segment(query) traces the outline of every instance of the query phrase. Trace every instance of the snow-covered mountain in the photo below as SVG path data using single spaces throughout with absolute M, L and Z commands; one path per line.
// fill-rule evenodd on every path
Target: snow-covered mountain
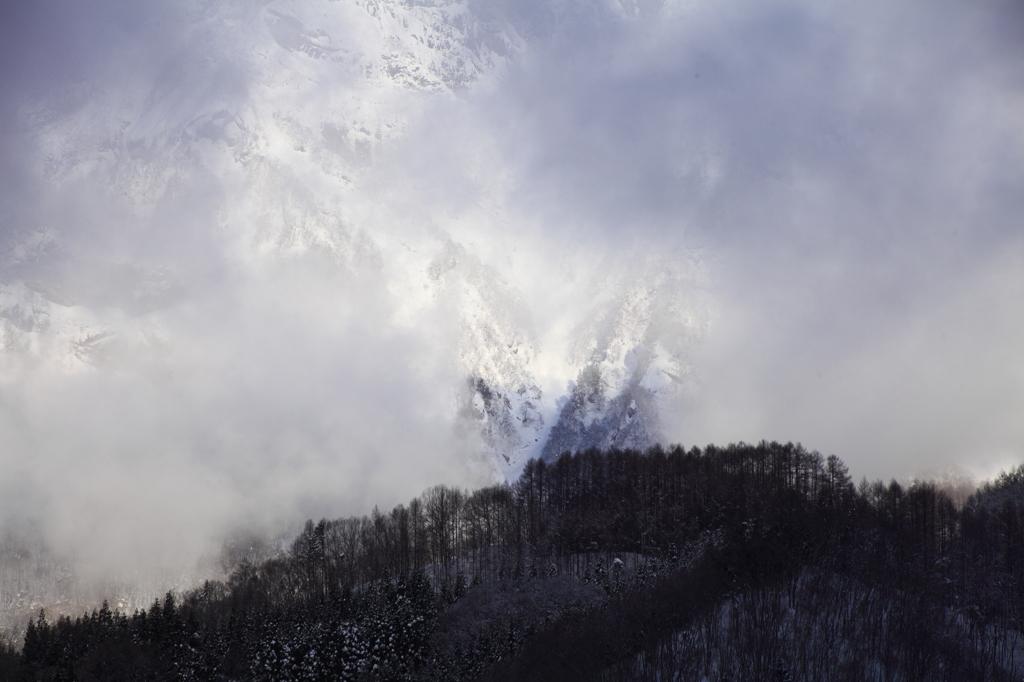
M 701 270 L 697 263 L 676 264 L 656 261 L 642 270 L 632 270 L 631 281 L 616 283 L 609 298 L 590 312 L 576 339 L 571 355 L 572 365 L 579 368 L 577 381 L 570 385 L 569 395 L 561 400 L 558 419 L 543 449 L 543 457 L 550 458 L 563 452 L 591 448 L 646 448 L 663 440 L 661 410 L 675 405 L 681 391 L 693 378 L 693 369 L 687 362 L 688 352 L 705 331 L 706 320 L 698 314 L 699 308 L 692 292 L 700 290 L 700 282 L 693 276 Z
M 444 113 L 499 87 L 539 32 L 502 2 L 363 0 L 253 2 L 188 2 L 165 63 L 139 66 L 130 54 L 93 66 L 92 76 L 23 101 L 20 116 L 31 149 L 26 168 L 46 189 L 42 198 L 4 197 L 0 265 L 0 368 L 7 383 L 43 367 L 50 373 L 119 372 L 148 377 L 175 376 L 187 364 L 181 320 L 214 289 L 230 300 L 237 288 L 268 286 L 301 270 L 319 278 L 319 297 L 294 301 L 297 318 L 324 320 L 334 314 L 333 301 L 359 299 L 380 315 L 366 325 L 409 330 L 444 355 L 453 380 L 443 412 L 453 431 L 490 453 L 496 473 L 515 475 L 526 458 L 593 446 L 643 447 L 661 439 L 661 416 L 692 377 L 686 352 L 707 324 L 698 300 L 700 263 L 657 260 L 579 265 L 569 278 L 551 275 L 548 296 L 565 302 L 558 316 L 537 313 L 536 273 L 512 262 L 509 244 L 545 259 L 559 246 L 515 237 L 521 216 L 488 157 L 457 171 L 472 187 L 463 195 L 407 199 L 417 189 L 416 172 L 402 170 L 407 158 L 429 166 L 418 153 Z

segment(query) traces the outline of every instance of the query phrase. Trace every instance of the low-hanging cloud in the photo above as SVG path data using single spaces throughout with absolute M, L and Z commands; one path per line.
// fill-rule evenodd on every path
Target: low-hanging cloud
M 642 243 L 649 252 L 683 243 L 701 248 L 714 260 L 716 313 L 708 338 L 696 351 L 700 395 L 672 434 L 686 443 L 790 438 L 845 457 L 859 475 L 903 476 L 955 462 L 984 475 L 1020 459 L 1024 433 L 1014 415 L 1021 412 L 1020 355 L 1024 250 L 1018 219 L 1024 202 L 1021 46 L 1012 27 L 1021 27 L 1021 7 L 1005 3 L 876 5 L 779 3 L 735 3 L 677 6 L 665 2 L 654 21 L 607 21 L 553 40 L 529 55 L 491 102 L 490 116 L 521 181 L 511 191 L 518 208 L 553 232 L 574 229 L 573 238 L 620 247 Z
M 984 472 L 1021 457 L 1024 398 L 1024 251 L 1018 223 L 1024 205 L 1024 79 L 1018 4 L 688 2 L 607 3 L 479 2 L 448 22 L 444 3 L 186 3 L 172 9 L 161 3 L 8 3 L 0 20 L 4 190 L 0 191 L 0 303 L 4 316 L 0 373 L 0 485 L 6 518 L 34 518 L 55 547 L 74 552 L 97 572 L 188 563 L 239 527 L 280 528 L 308 515 L 336 516 L 394 504 L 437 482 L 471 484 L 489 480 L 476 436 L 456 428 L 457 399 L 479 330 L 467 333 L 466 304 L 495 318 L 494 335 L 521 346 L 545 392 L 558 396 L 575 377 L 571 353 L 589 322 L 648 284 L 668 290 L 648 309 L 672 311 L 653 325 L 677 341 L 690 383 L 665 414 L 667 438 L 687 444 L 768 438 L 798 441 L 845 458 L 859 475 L 900 476 L 953 462 Z M 446 281 L 430 275 L 443 258 L 462 260 Z

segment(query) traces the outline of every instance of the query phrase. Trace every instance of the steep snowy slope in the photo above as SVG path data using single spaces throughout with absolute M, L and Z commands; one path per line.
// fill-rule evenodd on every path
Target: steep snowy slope
M 595 447 L 645 448 L 663 440 L 661 410 L 676 407 L 683 388 L 693 380 L 693 370 L 688 361 L 688 351 L 705 334 L 707 321 L 698 292 L 702 290 L 700 262 L 678 263 L 656 258 L 640 267 L 627 270 L 609 284 L 603 298 L 588 314 L 579 330 L 570 355 L 571 365 L 578 370 L 578 377 L 561 403 L 558 419 L 543 449 L 543 457 L 552 458 L 563 452 Z
M 514 475 L 526 458 L 595 445 L 645 446 L 660 439 L 659 412 L 687 376 L 686 348 L 704 329 L 693 311 L 693 265 L 648 264 L 558 285 L 567 306 L 559 323 L 576 329 L 566 337 L 539 331 L 517 271 L 504 266 L 507 237 L 487 243 L 491 219 L 504 225 L 517 219 L 515 209 L 485 172 L 468 203 L 424 205 L 412 213 L 388 199 L 390 158 L 404 152 L 430 112 L 496 87 L 538 31 L 500 3 L 284 0 L 269 2 L 193 2 L 182 13 L 171 60 L 148 69 L 117 58 L 94 67 L 95 76 L 23 103 L 22 120 L 33 148 L 31 168 L 50 194 L 36 204 L 7 196 L 0 256 L 0 367 L 9 382 L 41 367 L 54 372 L 126 372 L 145 377 L 178 377 L 188 360 L 185 318 L 217 294 L 225 307 L 257 291 L 296 292 L 294 324 L 314 334 L 339 311 L 356 310 L 372 329 L 401 329 L 421 340 L 454 377 L 446 405 L 436 409 L 460 438 L 489 453 L 498 475 Z M 534 242 L 523 248 L 544 255 L 549 245 Z M 304 290 L 301 277 L 317 280 Z

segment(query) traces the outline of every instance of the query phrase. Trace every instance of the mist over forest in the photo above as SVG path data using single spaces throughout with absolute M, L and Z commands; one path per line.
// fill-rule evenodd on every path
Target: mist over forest
M 943 565 L 931 573 L 864 551 L 901 578 L 875 583 L 804 548 L 755 570 L 757 580 L 736 588 L 732 551 L 750 550 L 736 515 L 705 517 L 690 504 L 650 547 L 641 530 L 579 546 L 530 540 L 512 568 L 465 569 L 484 545 L 331 578 L 316 595 L 296 575 L 307 520 L 367 519 L 443 486 L 463 502 L 499 489 L 514 509 L 527 472 L 570 453 L 646 453 L 681 442 L 707 456 L 707 443 L 803 443 L 840 459 L 855 490 L 843 502 L 860 532 L 921 535 L 911 498 L 932 485 L 948 524 L 928 562 L 978 542 L 1016 590 L 1015 482 L 1024 456 L 1024 123 L 1024 10 L 1017 1 L 864 2 L 645 0 L 272 0 L 39 2 L 0 6 L 0 625 L 21 648 L 29 621 L 90 613 L 141 648 L 128 656 L 156 676 L 173 657 L 133 613 L 170 613 L 251 653 L 258 639 L 224 634 L 225 612 L 258 619 L 272 612 L 295 627 L 361 628 L 403 586 L 419 595 L 423 627 L 455 633 L 445 617 L 511 580 L 549 578 L 574 597 L 554 611 L 552 624 L 619 602 L 611 583 L 580 582 L 599 554 L 652 575 L 635 594 L 650 595 L 710 561 L 707 603 L 687 605 L 698 620 L 739 592 L 775 606 L 825 598 L 854 580 L 864 600 L 910 599 L 954 569 Z M 1018 632 L 1010 613 L 936 624 L 935 642 Z M 960 592 L 942 594 L 928 609 L 967 609 L 995 603 L 965 587 L 989 568 L 959 568 Z M 1015 670 L 1012 657 L 968 643 L 953 670 Z M 692 625 L 666 616 L 657 640 L 669 667 L 695 653 L 665 643 Z M 500 657 L 473 659 L 473 676 L 533 651 L 525 634 Z M 401 674 L 440 674 L 451 653 L 404 662 Z M 667 546 L 708 541 L 719 532 L 739 534 L 680 560 Z M 632 658 L 655 640 L 627 648 L 602 674 L 628 677 Z M 878 663 L 898 667 L 932 645 L 918 643 Z M 817 491 L 799 490 L 801 514 L 822 504 Z M 523 604 L 523 627 L 551 627 Z M 455 634 L 427 652 L 471 646 Z M 971 526 L 984 508 L 1003 526 Z M 208 580 L 219 592 L 202 606 L 198 590 Z M 507 540 L 487 540 L 488 553 L 510 552 Z M 532 556 L 558 559 L 530 576 Z M 243 564 L 262 575 L 250 594 Z M 816 544 L 838 529 L 807 530 Z M 285 583 L 259 583 L 279 568 Z
M 145 609 L 98 608 L 74 618 L 40 613 L 26 627 L 21 650 L 9 642 L 0 646 L 0 674 L 11 680 L 578 680 L 1012 680 L 1020 677 L 1024 659 L 1024 464 L 968 495 L 930 481 L 853 484 L 843 460 L 795 445 L 764 442 L 723 447 L 566 452 L 551 462 L 530 459 L 515 482 L 466 491 L 438 484 L 388 512 L 307 523 L 288 548 L 262 560 L 244 555 L 224 581 L 208 580 L 193 590 L 168 592 Z

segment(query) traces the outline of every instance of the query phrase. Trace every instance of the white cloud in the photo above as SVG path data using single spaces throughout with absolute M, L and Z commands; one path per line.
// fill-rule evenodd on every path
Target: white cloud
M 477 3 L 457 23 L 443 6 L 334 3 L 199 3 L 170 8 L 158 3 L 7 3 L 0 18 L 1 150 L 0 235 L 4 349 L 0 365 L 0 487 L 19 490 L 17 506 L 37 509 L 54 543 L 82 546 L 95 566 L 115 558 L 148 566 L 195 556 L 230 527 L 388 507 L 435 483 L 481 481 L 487 473 L 452 424 L 462 368 L 452 350 L 466 344 L 465 319 L 426 272 L 451 239 L 493 280 L 480 307 L 520 320 L 536 347 L 535 378 L 553 399 L 575 375 L 568 351 L 590 312 L 641 276 L 673 282 L 681 329 L 699 333 L 713 307 L 705 341 L 679 349 L 699 382 L 668 422 L 668 435 L 687 444 L 768 438 L 797 441 L 844 458 L 858 475 L 897 476 L 950 462 L 980 469 L 1021 454 L 1022 245 L 1019 228 L 1024 180 L 1020 11 L 1014 4 L 755 2 Z

